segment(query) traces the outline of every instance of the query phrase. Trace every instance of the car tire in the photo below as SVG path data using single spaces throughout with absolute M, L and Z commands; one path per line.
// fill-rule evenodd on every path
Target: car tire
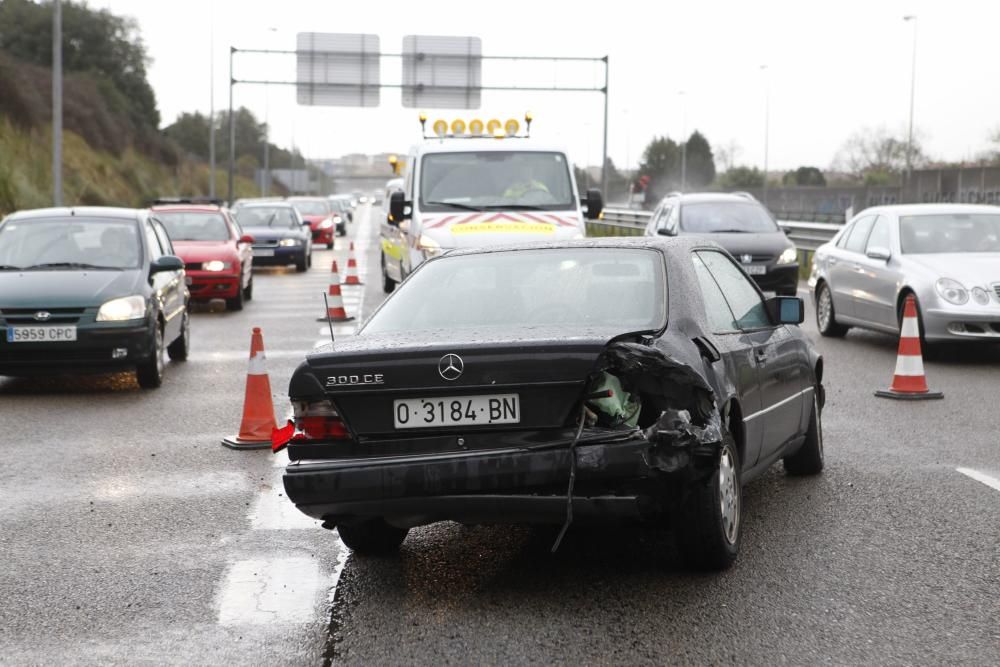
M 926 341 L 921 306 L 915 295 L 910 291 L 906 291 L 900 295 L 899 304 L 897 310 L 897 322 L 901 332 L 902 327 L 903 315 L 906 299 L 908 295 L 913 295 L 917 313 L 917 319 L 921 352 L 923 359 L 935 360 L 942 356 L 942 352 L 945 344 L 941 343 L 930 343 Z
M 841 337 L 845 336 L 850 327 L 837 323 L 836 316 L 830 288 L 826 282 L 822 282 L 817 286 L 816 297 L 816 321 L 818 329 L 821 335 L 825 337 Z
M 188 357 L 190 349 L 190 324 L 189 313 L 186 309 L 182 316 L 181 333 L 167 348 L 167 353 L 171 361 L 186 361 Z
M 158 322 L 154 331 L 153 352 L 149 359 L 137 365 L 136 370 L 137 381 L 142 389 L 154 389 L 162 386 L 163 374 L 165 365 L 164 356 L 164 337 L 163 326 Z
M 304 254 L 301 259 L 296 260 L 295 264 L 296 270 L 298 273 L 306 272 L 308 268 L 308 262 L 307 258 Z
M 253 276 L 251 275 L 246 287 L 243 291 L 245 301 L 250 301 L 253 297 Z
M 824 464 L 824 455 L 821 413 L 817 391 L 813 391 L 812 409 L 805 440 L 799 449 L 794 453 L 783 458 L 783 464 L 786 472 L 790 475 L 799 476 L 819 474 L 823 470 Z
M 353 551 L 361 555 L 388 555 L 396 552 L 408 534 L 409 529 L 393 527 L 380 518 L 349 524 L 338 526 L 338 531 L 344 544 Z
M 732 565 L 739 553 L 742 531 L 742 492 L 739 455 L 733 438 L 727 430 L 723 429 L 723 438 L 717 465 L 706 479 L 691 482 L 684 495 L 676 531 L 678 546 L 685 562 L 689 568 L 706 571 L 721 571 Z
M 384 293 L 388 294 L 393 292 L 397 285 L 396 281 L 388 276 L 386 270 L 386 265 L 384 253 L 381 258 L 383 285 Z
M 334 241 L 330 241 L 330 242 L 326 244 L 327 249 L 332 250 L 333 250 L 335 246 L 335 242 Z M 340 234 L 341 236 L 344 234 Z
M 228 310 L 235 311 L 240 311 L 244 309 L 245 295 L 244 290 L 240 287 L 242 284 L 242 274 L 239 279 L 237 292 L 235 297 L 229 298 L 226 299 L 226 306 Z

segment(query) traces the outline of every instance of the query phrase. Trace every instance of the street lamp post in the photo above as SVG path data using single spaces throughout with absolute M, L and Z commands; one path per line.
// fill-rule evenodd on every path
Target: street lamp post
M 912 176 L 912 162 L 913 140 L 915 87 L 915 75 L 917 48 L 917 17 L 914 15 L 906 15 L 902 19 L 907 22 L 912 22 L 913 26 L 911 69 L 910 104 L 909 113 L 909 124 L 906 154 L 906 185 L 909 186 Z
M 687 143 L 686 128 L 686 104 L 685 91 L 682 90 L 677 93 L 681 99 L 681 105 L 682 125 L 681 138 L 682 142 L 681 147 L 681 192 L 686 192 L 686 147 Z
M 63 90 L 62 73 L 62 20 L 60 0 L 55 0 L 53 4 L 52 83 L 52 168 L 53 190 L 53 206 L 58 207 L 62 205 L 62 163 L 63 113 L 62 94 Z
M 214 87 L 214 1 L 210 6 L 210 40 L 209 53 L 210 87 L 209 140 L 209 158 L 210 164 L 209 187 L 209 194 L 211 199 L 215 199 L 216 195 L 216 165 L 215 126 Z
M 764 126 L 764 146 L 763 185 L 762 192 L 764 205 L 767 206 L 768 196 L 768 180 L 769 158 L 769 105 L 770 91 L 768 69 L 768 65 L 760 65 L 760 70 L 764 73 L 765 79 L 765 103 Z
M 270 150 L 269 101 L 269 86 L 265 86 L 264 134 L 263 161 L 263 170 L 261 188 L 262 196 L 269 196 L 272 181 L 270 167 Z M 269 27 L 267 30 L 273 35 L 277 33 L 277 27 Z

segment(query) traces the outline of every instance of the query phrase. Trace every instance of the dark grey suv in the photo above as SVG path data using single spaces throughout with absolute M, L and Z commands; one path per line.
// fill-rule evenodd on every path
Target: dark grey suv
M 796 295 L 799 267 L 795 248 L 764 206 L 747 193 L 673 193 L 666 196 L 655 209 L 645 231 L 646 236 L 703 235 L 718 243 L 737 260 L 763 291 L 790 296 Z

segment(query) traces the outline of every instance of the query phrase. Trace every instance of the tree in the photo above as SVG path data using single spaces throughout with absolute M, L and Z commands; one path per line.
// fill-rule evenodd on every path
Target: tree
M 844 142 L 835 159 L 835 164 L 839 170 L 847 172 L 868 184 L 885 184 L 891 182 L 905 170 L 907 162 L 907 140 L 891 135 L 885 127 L 875 129 L 865 128 L 854 133 Z M 912 165 L 915 169 L 928 161 L 916 137 L 913 142 Z
M 764 173 L 756 167 L 738 166 L 728 170 L 721 175 L 720 184 L 724 189 L 746 189 L 763 187 L 765 182 Z
M 704 136 L 695 130 L 686 141 L 686 179 L 688 187 L 702 188 L 715 181 L 716 169 L 712 149 Z
M 728 171 L 734 167 L 738 159 L 739 154 L 742 153 L 742 148 L 735 139 L 730 139 L 727 143 L 717 145 L 714 150 L 719 165 L 721 165 L 723 171 Z
M 63 65 L 65 72 L 89 72 L 108 80 L 119 94 L 121 102 L 125 105 L 134 124 L 157 128 L 160 120 L 154 93 L 146 78 L 146 68 L 150 61 L 134 19 L 117 16 L 105 9 L 95 10 L 82 3 L 67 1 L 62 3 Z M 46 67 L 52 66 L 52 2 L 35 3 L 28 0 L 3 0 L 0 4 L 0 48 L 18 60 Z
M 785 185 L 802 186 L 826 186 L 826 180 L 822 171 L 816 167 L 806 166 L 801 166 L 794 171 L 790 171 L 783 175 L 782 182 Z
M 654 204 L 663 196 L 672 189 L 679 187 L 680 160 L 680 151 L 677 143 L 666 137 L 654 137 L 644 150 L 641 162 L 638 171 L 638 175 L 648 177 L 648 184 L 646 188 L 646 202 L 648 206 Z

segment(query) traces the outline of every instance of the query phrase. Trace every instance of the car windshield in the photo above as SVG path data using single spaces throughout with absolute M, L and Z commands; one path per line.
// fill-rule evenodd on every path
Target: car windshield
M 1000 214 L 947 214 L 906 216 L 900 216 L 899 227 L 901 251 L 906 254 L 965 253 L 1000 252 Z
M 8 270 L 29 269 L 39 270 L 108 269 L 121 269 L 136 268 L 139 264 L 141 247 L 139 242 L 136 222 L 129 220 L 101 219 L 67 217 L 49 219 L 9 220 L 0 227 L 0 265 Z
M 661 255 L 654 251 L 637 248 L 565 248 L 514 251 L 447 257 L 430 262 L 405 282 L 364 327 L 362 334 L 389 332 L 403 334 L 417 330 L 449 329 L 478 330 L 543 327 L 559 327 L 571 332 L 586 328 L 612 329 L 618 332 L 657 330 L 664 325 L 666 314 L 665 280 Z
M 301 215 L 306 216 L 327 216 L 330 212 L 330 206 L 328 202 L 324 201 L 291 201 L 290 203 L 296 208 Z
M 745 202 L 721 202 L 683 203 L 680 210 L 680 227 L 682 231 L 693 233 L 749 233 L 778 232 L 779 228 L 763 207 L 756 203 L 749 201 Z
M 156 216 L 162 223 L 166 229 L 171 241 L 226 241 L 230 239 L 230 232 L 225 220 L 221 214 L 204 212 L 157 212 Z
M 432 153 L 424 156 L 421 165 L 420 207 L 426 211 L 445 211 L 457 209 L 484 210 L 494 208 L 521 208 L 547 210 L 574 208 L 573 194 L 567 160 L 562 153 L 551 152 L 501 151 L 467 151 L 452 153 Z
M 252 227 L 289 228 L 296 229 L 299 225 L 292 209 L 287 207 L 273 207 L 245 206 L 238 211 L 237 218 L 241 226 L 245 228 Z

